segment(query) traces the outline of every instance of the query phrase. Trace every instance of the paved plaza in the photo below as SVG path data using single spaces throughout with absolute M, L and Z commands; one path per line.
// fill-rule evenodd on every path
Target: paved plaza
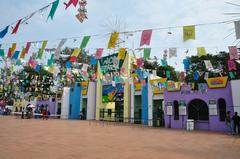
M 20 119 L 16 119 L 13 117 L 4 117 L 0 116 L 0 159 L 121 159 L 161 159 L 178 159 L 182 158 L 187 159 L 240 159 L 240 138 L 235 136 L 228 135 L 221 133 L 193 131 L 195 132 L 188 132 L 184 130 L 178 130 L 159 128 L 148 128 L 135 125 L 114 124 L 74 120 L 52 120 Z

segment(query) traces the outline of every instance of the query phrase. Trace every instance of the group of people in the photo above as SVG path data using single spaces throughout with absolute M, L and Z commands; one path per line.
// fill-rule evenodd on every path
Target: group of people
M 240 117 L 236 111 L 232 117 L 231 119 L 230 111 L 228 111 L 226 117 L 226 124 L 228 128 L 228 132 L 235 135 L 240 134 Z
M 40 118 L 42 118 L 44 121 L 44 119 L 48 119 L 49 115 L 50 117 L 50 111 L 46 108 L 49 106 L 40 105 L 42 106 L 37 106 L 37 107 L 34 112 L 34 115 L 33 113 L 33 109 L 28 107 L 22 109 L 22 113 L 21 117 L 22 119 L 26 118 L 29 119 L 34 117 L 35 119 Z

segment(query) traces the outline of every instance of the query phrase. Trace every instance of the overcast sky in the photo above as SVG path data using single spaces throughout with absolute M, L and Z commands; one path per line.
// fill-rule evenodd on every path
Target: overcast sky
M 88 45 L 90 53 L 94 54 L 96 48 L 107 48 L 109 36 L 104 34 L 120 27 L 120 31 L 124 31 L 139 30 L 153 28 L 188 25 L 206 23 L 217 22 L 239 18 L 225 15 L 223 13 L 238 12 L 240 7 L 225 4 L 226 0 L 163 0 L 88 0 L 87 10 L 89 19 L 82 24 L 74 17 L 78 10 L 72 6 L 67 10 L 64 9 L 63 2 L 68 0 L 61 0 L 53 20 L 46 20 L 49 11 L 45 11 L 43 15 L 37 14 L 30 20 L 28 25 L 22 25 L 16 35 L 12 35 L 8 34 L 4 39 L 0 40 L 0 43 L 9 43 L 2 46 L 6 49 L 14 42 L 17 42 L 17 49 L 22 48 L 25 44 L 20 42 L 40 40 L 49 40 L 49 45 L 46 47 L 55 47 L 59 43 L 59 39 L 66 37 L 77 37 L 85 35 L 103 34 L 100 36 L 92 37 Z M 234 25 L 232 23 L 228 24 L 210 25 L 196 27 L 196 40 L 191 40 L 183 43 L 182 28 L 153 31 L 151 44 L 152 50 L 152 56 L 162 57 L 164 49 L 171 47 L 178 47 L 178 57 L 169 59 L 169 64 L 175 67 L 179 70 L 183 69 L 181 62 L 186 55 L 184 51 L 189 48 L 189 55 L 196 55 L 196 47 L 205 46 L 208 53 L 215 53 L 222 50 L 227 50 L 227 46 L 235 44 L 235 33 L 226 38 L 225 37 L 234 31 Z M 23 17 L 53 1 L 54 0 L 1 0 L 0 11 L 0 28 L 3 28 L 22 17 Z M 137 32 L 133 36 L 126 39 L 125 47 L 132 48 L 138 48 L 140 43 L 140 37 L 141 33 Z M 66 45 L 79 47 L 82 38 L 78 38 L 74 43 L 72 38 Z M 240 4 L 239 0 L 231 0 L 231 2 Z M 121 25 L 114 25 L 117 18 Z M 109 51 L 105 50 L 104 54 L 107 55 Z M 141 51 L 136 53 L 140 55 Z M 169 31 L 173 34 L 168 34 Z M 40 43 L 39 45 L 35 47 L 40 47 Z

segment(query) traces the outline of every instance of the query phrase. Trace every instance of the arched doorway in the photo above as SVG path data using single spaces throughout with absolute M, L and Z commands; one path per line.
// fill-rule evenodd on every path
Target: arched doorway
M 209 119 L 209 113 L 208 106 L 206 102 L 200 99 L 195 99 L 191 101 L 190 101 L 188 105 L 188 119 L 194 119 L 196 121 L 208 121 Z

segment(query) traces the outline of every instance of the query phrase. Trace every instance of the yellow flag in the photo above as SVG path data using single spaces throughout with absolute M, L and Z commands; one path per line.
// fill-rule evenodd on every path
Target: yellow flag
M 26 50 L 27 49 L 23 48 L 20 55 L 20 59 L 24 59 L 25 58 Z
M 125 56 L 126 48 L 121 48 L 119 49 L 118 58 L 120 60 L 124 60 Z
M 16 47 L 16 43 L 13 43 L 11 49 L 11 54 L 12 56 L 15 51 Z
M 206 51 L 204 47 L 198 47 L 197 50 L 197 56 L 200 57 L 206 55 Z
M 115 46 L 119 36 L 119 33 L 117 32 L 113 32 L 115 33 L 111 33 L 111 35 L 108 45 L 109 50 L 111 48 L 115 48 Z
M 50 73 L 54 73 L 54 66 L 50 66 L 48 69 L 48 70 Z
M 77 48 L 75 48 L 71 56 L 74 57 L 72 56 L 77 57 L 78 57 L 79 54 L 81 49 Z
M 186 41 L 190 39 L 193 39 L 194 41 L 195 37 L 195 26 L 193 25 L 191 26 L 184 26 L 183 29 L 183 37 L 184 41 Z

